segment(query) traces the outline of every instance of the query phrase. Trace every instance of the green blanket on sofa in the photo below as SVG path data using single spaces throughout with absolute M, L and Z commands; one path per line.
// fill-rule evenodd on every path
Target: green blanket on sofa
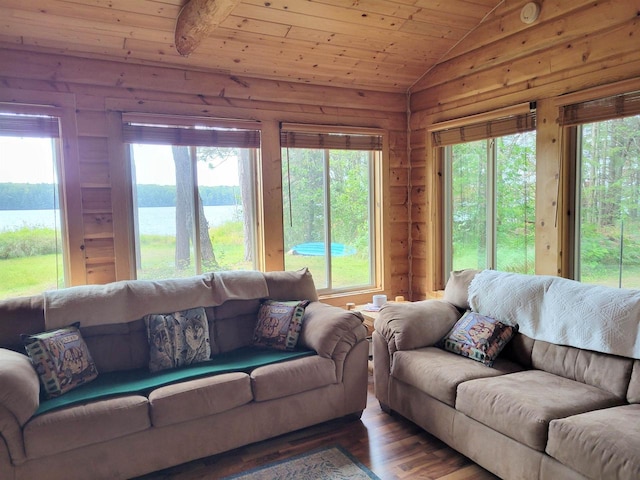
M 194 378 L 232 372 L 249 372 L 257 367 L 316 354 L 311 350 L 284 351 L 247 347 L 217 355 L 208 361 L 181 368 L 161 371 L 152 373 L 147 368 L 134 370 L 110 372 L 101 374 L 94 380 L 66 393 L 62 396 L 42 401 L 35 415 L 42 414 L 51 410 L 75 404 L 99 399 L 111 396 L 129 394 L 145 394 L 158 387 Z

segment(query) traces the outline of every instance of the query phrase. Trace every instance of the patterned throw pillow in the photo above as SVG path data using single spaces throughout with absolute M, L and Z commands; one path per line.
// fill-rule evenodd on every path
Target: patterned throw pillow
M 96 378 L 98 374 L 96 367 L 88 349 L 79 331 L 79 322 L 70 326 L 33 335 L 23 335 L 22 339 L 26 350 L 37 372 L 44 391 L 44 397 L 49 398 L 57 397 L 83 384 L 87 383 Z
M 265 300 L 259 308 L 258 318 L 253 341 L 254 345 L 274 348 L 281 350 L 292 350 L 296 348 L 305 310 L 310 301 L 288 301 L 280 302 L 272 300 Z
M 446 336 L 438 342 L 437 346 L 444 349 L 480 362 L 490 367 L 504 347 L 518 331 L 518 325 L 500 321 L 474 312 L 468 311 L 460 318 Z
M 209 360 L 211 353 L 209 330 L 205 310 L 202 306 L 196 308 L 165 314 L 151 314 L 144 317 L 150 350 L 149 368 L 152 372 L 184 366 Z

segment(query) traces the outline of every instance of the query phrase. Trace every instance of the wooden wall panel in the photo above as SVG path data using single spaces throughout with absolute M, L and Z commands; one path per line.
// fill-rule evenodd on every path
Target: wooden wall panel
M 85 241 L 85 253 L 86 263 L 92 265 L 109 263 L 113 262 L 114 254 L 113 243 L 112 239 L 102 239 L 98 238 L 94 239 L 88 238 Z
M 541 1 L 541 16 L 534 24 L 526 25 L 519 20 L 519 13 L 526 0 L 512 0 L 503 3 L 471 33 L 445 56 L 441 62 L 411 88 L 410 155 L 413 185 L 417 183 L 424 165 L 426 193 L 411 194 L 412 210 L 411 238 L 415 246 L 412 250 L 412 294 L 414 299 L 425 298 L 443 286 L 446 278 L 440 267 L 443 253 L 441 242 L 442 204 L 441 171 L 426 131 L 435 123 L 492 111 L 530 101 L 537 101 L 539 114 L 537 168 L 536 271 L 540 273 L 568 275 L 562 249 L 567 239 L 566 228 L 554 218 L 557 205 L 562 133 L 556 121 L 558 103 L 552 101 L 569 93 L 640 76 L 640 53 L 638 39 L 640 35 L 639 4 L 637 0 L 607 0 L 600 2 L 582 0 L 557 2 L 549 0 Z
M 78 158 L 77 177 L 83 211 L 71 221 L 80 226 L 84 241 L 79 247 L 83 250 L 83 278 L 75 283 L 102 283 L 129 278 L 131 244 L 127 227 L 127 212 L 122 206 L 122 198 L 129 190 L 122 143 L 117 137 L 120 112 L 130 112 L 201 116 L 258 121 L 263 129 L 261 197 L 265 214 L 262 223 L 272 225 L 282 214 L 278 122 L 292 122 L 381 128 L 386 131 L 388 155 L 384 161 L 382 189 L 386 208 L 382 237 L 386 272 L 383 287 L 387 295 L 410 295 L 409 252 L 409 160 L 407 154 L 407 95 L 345 88 L 324 87 L 146 66 L 6 49 L 0 49 L 0 84 L 22 92 L 21 101 L 54 99 L 57 91 L 75 98 L 77 126 L 74 143 Z M 265 235 L 262 261 L 267 269 L 277 269 L 283 266 L 282 238 L 279 229 L 270 228 Z M 345 296 L 328 301 L 339 304 L 349 301 Z M 371 291 L 356 301 L 370 301 Z
M 408 205 L 408 190 L 406 186 L 390 186 L 388 193 L 390 205 Z
M 567 222 L 565 204 L 563 196 L 566 192 L 560 177 L 561 161 L 561 138 L 559 137 L 558 112 L 553 102 L 549 100 L 543 100 L 538 103 L 537 111 L 538 123 L 536 141 L 536 150 L 538 161 L 536 167 L 536 195 L 538 199 L 536 203 L 536 247 L 535 254 L 538 273 L 550 275 L 562 275 L 562 239 Z
M 108 238 L 113 237 L 113 222 L 111 214 L 101 213 L 92 213 L 83 215 L 83 221 L 85 236 L 85 238 L 92 239 Z
M 84 161 L 80 161 L 80 177 L 82 178 L 83 186 L 92 185 L 102 186 L 106 185 L 110 185 L 111 179 L 110 181 L 109 165 L 107 162 L 91 163 Z
M 115 270 L 115 265 L 111 262 L 106 263 L 91 264 L 87 265 L 87 284 L 103 284 L 107 283 L 112 282 L 116 275 Z
M 99 138 L 95 137 L 93 138 L 84 138 L 82 142 L 78 145 L 79 151 L 80 161 L 84 163 L 108 163 L 108 142 L 106 137 Z

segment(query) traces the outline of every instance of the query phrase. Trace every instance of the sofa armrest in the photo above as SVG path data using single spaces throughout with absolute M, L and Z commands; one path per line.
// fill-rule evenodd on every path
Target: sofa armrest
M 335 355 L 343 351 L 343 347 L 338 347 L 342 344 L 352 347 L 366 338 L 366 329 L 362 323 L 364 319 L 359 312 L 351 311 L 319 302 L 311 302 L 306 308 L 300 338 L 301 345 L 314 350 L 322 357 L 335 359 Z
M 299 343 L 303 346 L 315 350 L 319 356 L 332 359 L 336 368 L 336 377 L 339 383 L 343 381 L 345 360 L 358 344 L 366 341 L 367 330 L 363 323 L 363 317 L 359 312 L 347 310 L 319 302 L 312 302 L 306 307 Z M 361 349 L 365 366 L 368 349 Z
M 409 350 L 433 345 L 447 333 L 459 318 L 461 314 L 455 306 L 448 302 L 437 300 L 427 300 L 415 302 L 388 303 L 382 307 L 379 314 L 374 323 L 375 331 L 379 333 L 388 344 L 390 353 L 399 350 Z
M 0 437 L 4 438 L 13 464 L 23 463 L 25 457 L 22 433 L 22 428 L 33 415 L 39 406 L 39 400 L 40 386 L 38 377 L 29 358 L 25 355 L 9 350 L 0 348 Z
M 29 358 L 25 355 L 9 350 L 0 348 L 0 405 L 4 406 L 15 418 L 18 422 L 22 426 L 31 418 L 39 406 L 40 383 L 37 374 Z

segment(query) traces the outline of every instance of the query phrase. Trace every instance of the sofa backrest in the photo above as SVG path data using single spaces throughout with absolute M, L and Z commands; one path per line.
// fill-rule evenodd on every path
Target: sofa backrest
M 105 373 L 110 371 L 127 370 L 147 367 L 149 363 L 149 348 L 144 320 L 140 319 L 131 322 L 79 328 L 99 372 Z
M 208 318 L 210 329 L 210 338 L 212 355 L 223 353 L 252 344 L 254 330 L 256 325 L 260 301 L 256 300 L 238 301 L 235 300 L 226 302 L 220 306 L 207 308 L 206 313 Z
M 81 328 L 81 332 L 99 372 L 147 368 L 149 361 L 149 347 L 144 319 L 140 319 L 131 322 L 111 325 L 106 325 Z M 212 355 L 229 351 L 251 344 L 256 323 L 258 311 L 260 304 L 260 300 L 233 300 L 216 307 L 209 307 L 205 309 L 209 326 L 209 333 Z
M 149 350 L 146 329 L 143 319 L 137 319 L 132 321 L 106 325 L 84 326 L 80 323 L 80 330 L 99 372 L 144 368 L 148 366 Z M 218 306 L 205 308 L 209 327 L 212 354 L 223 353 L 251 344 L 261 299 L 250 300 L 229 300 Z M 32 296 L 0 301 L 0 348 L 6 348 L 25 353 L 20 334 L 35 334 L 45 331 L 43 295 Z M 311 273 L 304 268 L 298 271 L 268 272 L 264 274 L 268 291 L 268 298 L 281 301 L 290 300 L 307 300 L 316 301 L 318 297 Z
M 442 300 L 450 303 L 460 310 L 464 311 L 469 309 L 468 296 L 468 291 L 470 283 L 479 271 L 480 270 L 467 269 L 466 270 L 452 271 L 444 289 Z
M 519 333 L 515 333 L 517 334 L 509 341 L 500 354 L 501 357 L 505 357 L 519 364 L 528 369 L 532 369 L 532 354 L 535 341 L 529 337 Z
M 514 337 L 505 347 L 500 355 L 518 363 L 526 368 L 541 370 L 605 390 L 623 399 L 626 397 L 630 403 L 640 403 L 640 360 L 589 351 L 572 347 L 553 344 L 539 340 L 534 340 L 521 333 L 517 333 Z
M 640 360 L 635 360 L 633 366 L 632 374 L 627 393 L 627 401 L 630 403 L 640 403 Z
M 605 390 L 623 399 L 626 398 L 632 372 L 634 359 L 590 351 L 567 346 L 557 345 L 535 339 L 532 351 L 532 367 Z
M 24 348 L 20 336 L 22 334 L 33 334 L 41 332 L 45 330 L 44 311 L 44 300 L 42 295 L 25 297 L 19 297 L 0 301 L 0 347 L 18 351 L 24 353 Z

